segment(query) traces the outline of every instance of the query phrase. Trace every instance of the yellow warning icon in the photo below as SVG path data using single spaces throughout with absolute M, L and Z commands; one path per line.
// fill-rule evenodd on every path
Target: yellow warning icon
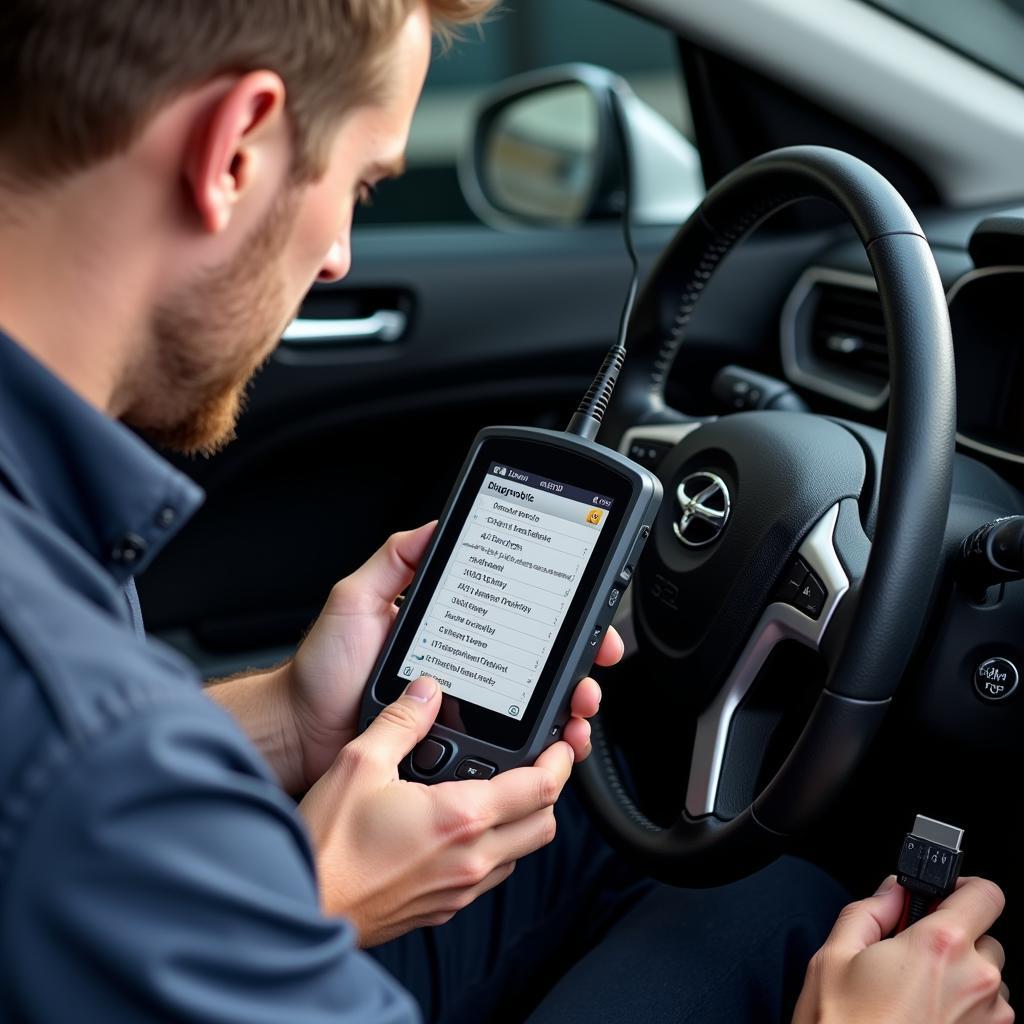
M 591 509 L 586 516 L 586 523 L 593 525 L 599 525 L 603 514 L 602 510 L 596 509 Z

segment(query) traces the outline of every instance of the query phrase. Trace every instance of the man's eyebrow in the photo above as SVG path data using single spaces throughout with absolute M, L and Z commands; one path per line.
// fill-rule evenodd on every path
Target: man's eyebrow
M 368 175 L 380 179 L 393 178 L 397 178 L 406 172 L 406 159 L 404 155 L 392 161 L 379 161 L 372 163 L 368 169 Z

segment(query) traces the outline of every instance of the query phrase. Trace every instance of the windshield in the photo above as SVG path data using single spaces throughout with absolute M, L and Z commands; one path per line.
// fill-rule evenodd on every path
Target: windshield
M 948 46 L 1020 84 L 1024 84 L 1024 0 L 867 0 L 873 5 L 914 26 Z

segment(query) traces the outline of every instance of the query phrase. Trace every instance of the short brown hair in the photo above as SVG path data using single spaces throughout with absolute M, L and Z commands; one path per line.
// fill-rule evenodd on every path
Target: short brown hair
M 284 81 L 296 146 L 295 175 L 301 179 L 315 178 L 322 171 L 324 140 L 348 109 L 372 100 L 383 84 L 382 57 L 419 0 L 0 0 L 0 167 L 26 183 L 57 178 L 127 149 L 156 112 L 177 95 L 218 75 L 264 69 L 276 71 Z M 426 0 L 437 32 L 447 38 L 457 26 L 482 19 L 496 0 Z

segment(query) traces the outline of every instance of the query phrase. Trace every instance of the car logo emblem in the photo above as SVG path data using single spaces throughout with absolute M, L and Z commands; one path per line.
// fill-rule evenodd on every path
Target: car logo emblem
M 687 476 L 677 487 L 676 496 L 679 507 L 679 516 L 673 524 L 675 535 L 680 542 L 690 547 L 702 547 L 718 539 L 726 524 L 730 514 L 730 494 L 725 482 L 718 476 L 710 472 L 702 471 Z

